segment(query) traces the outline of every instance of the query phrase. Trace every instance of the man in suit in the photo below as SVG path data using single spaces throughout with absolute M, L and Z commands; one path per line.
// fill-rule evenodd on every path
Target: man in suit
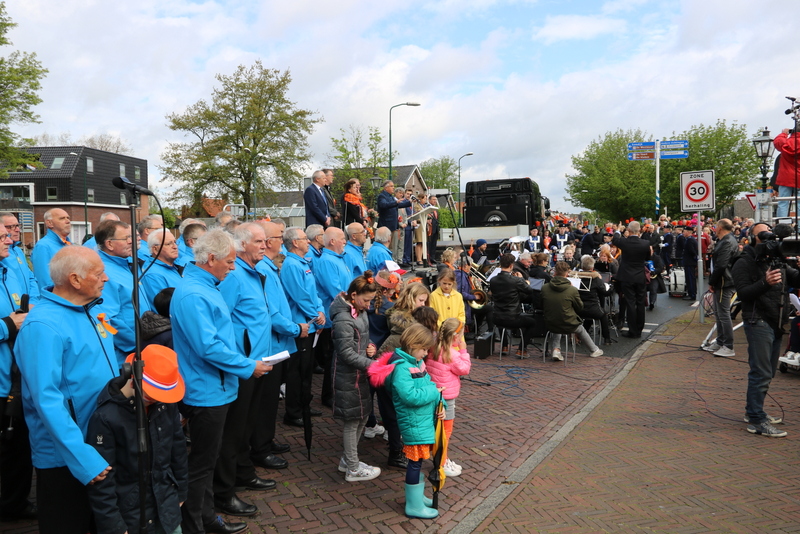
M 327 182 L 326 174 L 322 171 L 318 169 L 312 176 L 313 183 L 304 191 L 304 199 L 306 215 L 306 226 L 314 224 L 319 224 L 326 228 L 331 224 L 332 220 L 330 211 L 323 188 Z
M 622 251 L 617 278 L 621 284 L 627 308 L 628 331 L 626 337 L 637 338 L 641 337 L 645 319 L 645 303 L 646 293 L 645 262 L 650 259 L 652 252 L 649 242 L 641 239 L 639 235 L 641 227 L 639 221 L 633 221 L 628 225 L 629 237 L 625 238 L 618 234 L 613 237 L 612 244 Z
M 336 202 L 330 191 L 330 187 L 334 181 L 334 171 L 331 169 L 325 169 L 321 170 L 325 173 L 325 182 L 322 190 L 325 195 L 333 225 L 338 227 L 341 226 L 341 215 L 336 206 Z
M 378 227 L 387 227 L 391 232 L 391 244 L 388 248 L 393 252 L 393 259 L 401 262 L 402 258 L 397 256 L 397 244 L 399 241 L 399 232 L 398 209 L 411 206 L 411 202 L 409 199 L 401 200 L 394 196 L 395 185 L 390 179 L 383 183 L 383 190 L 378 196 L 377 201 L 378 215 L 379 213 Z

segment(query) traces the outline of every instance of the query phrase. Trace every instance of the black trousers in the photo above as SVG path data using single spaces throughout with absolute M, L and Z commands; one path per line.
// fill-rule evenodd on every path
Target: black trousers
M 188 420 L 192 441 L 188 459 L 188 491 L 187 498 L 182 508 L 182 529 L 185 534 L 205 534 L 204 525 L 215 521 L 213 483 L 215 466 L 218 458 L 229 404 L 213 407 L 197 407 L 180 403 L 180 411 Z
M 529 315 L 521 315 L 513 317 L 494 314 L 494 322 L 497 327 L 502 328 L 523 328 L 523 334 L 527 344 L 531 344 L 534 337 L 537 320 L 535 316 Z
M 393 402 L 391 394 L 385 387 L 374 388 L 383 425 L 388 433 L 388 441 L 390 453 L 398 453 L 403 451 L 403 442 L 398 424 L 396 411 Z
M 257 420 L 257 411 L 259 407 L 254 406 L 253 399 L 261 379 L 251 377 L 247 379 L 239 379 L 238 397 L 229 406 L 226 416 L 219 454 L 214 471 L 213 491 L 215 498 L 219 500 L 226 500 L 232 498 L 235 494 L 235 486 L 237 481 L 245 482 L 252 480 L 256 477 L 255 469 L 250 459 L 250 439 Z
M 321 330 L 317 344 L 314 348 L 314 352 L 316 363 L 322 367 L 324 371 L 323 381 L 321 393 L 321 399 L 332 401 L 333 397 L 332 378 L 332 359 L 333 355 L 332 334 L 332 328 L 326 328 Z
M 277 415 L 279 403 L 280 387 L 284 379 L 285 361 L 273 366 L 273 370 L 262 376 L 258 381 L 253 400 L 256 416 L 255 425 L 250 440 L 250 454 L 251 458 L 263 457 L 271 454 L 271 444 L 275 437 Z
M 3 435 L 0 439 L 0 515 L 7 516 L 12 516 L 22 511 L 29 503 L 28 499 L 32 484 L 32 476 L 33 470 L 28 429 L 24 416 L 13 417 L 13 431 L 7 431 L 9 423 L 8 417 L 2 418 L 3 430 Z M 6 398 L 0 398 L 0 407 L 6 407 Z
M 73 476 L 67 467 L 36 469 L 37 478 L 36 493 L 39 521 L 38 519 L 39 534 L 84 534 L 96 531 L 86 487 Z
M 622 287 L 627 309 L 627 321 L 630 335 L 641 335 L 645 321 L 645 310 L 646 284 L 643 282 L 639 283 L 635 282 L 625 282 Z
M 314 333 L 305 338 L 296 338 L 297 350 L 286 362 L 285 375 L 286 390 L 285 397 L 285 419 L 298 419 L 302 417 L 303 406 L 310 404 L 311 394 L 311 386 L 313 374 L 314 362 L 313 343 Z
M 598 306 L 589 306 L 591 307 L 586 307 L 579 313 L 580 317 L 586 319 L 596 319 L 600 322 L 602 336 L 605 340 L 610 339 L 610 335 L 608 317 L 606 313 Z M 587 331 L 591 332 L 585 324 Z

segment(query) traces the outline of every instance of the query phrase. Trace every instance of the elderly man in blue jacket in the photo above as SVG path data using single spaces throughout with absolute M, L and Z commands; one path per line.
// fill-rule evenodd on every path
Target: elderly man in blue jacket
M 20 223 L 14 214 L 9 212 L 2 212 L 0 215 L 0 222 L 5 228 L 11 239 L 12 243 L 8 248 L 8 256 L 1 261 L 9 270 L 15 274 L 17 278 L 23 285 L 24 289 L 23 293 L 28 294 L 31 303 L 35 303 L 39 297 L 39 288 L 38 283 L 33 272 L 30 268 L 20 241 Z
M 366 267 L 363 246 L 366 241 L 367 232 L 362 224 L 355 222 L 350 224 L 346 227 L 348 240 L 345 247 L 344 258 L 345 262 L 350 270 L 353 278 L 360 276 L 366 271 Z
M 280 252 L 283 245 L 283 226 L 272 222 L 260 221 L 266 237 L 266 249 L 263 259 L 256 265 L 256 270 L 265 277 L 264 284 L 270 305 L 272 332 L 271 330 L 272 353 L 284 352 L 295 353 L 297 349 L 296 338 L 308 338 L 309 323 L 295 323 L 292 319 L 292 313 L 280 279 L 278 269 L 273 261 Z M 275 455 L 290 451 L 289 444 L 275 442 L 276 421 L 279 403 L 280 387 L 287 362 L 281 362 L 273 366 L 274 370 L 262 378 L 263 397 L 259 417 L 254 430 L 250 445 L 251 460 L 254 464 L 268 469 L 281 468 L 289 463 Z
M 184 267 L 176 264 L 179 254 L 177 241 L 170 231 L 163 229 L 158 229 L 148 235 L 148 245 L 151 258 L 155 258 L 149 266 L 145 275 L 141 280 L 147 299 L 148 305 L 153 309 L 155 296 L 164 289 L 170 287 L 175 288 L 181 283 Z
M 388 247 L 389 242 L 391 238 L 391 230 L 385 227 L 379 227 L 375 233 L 375 239 L 367 254 L 366 260 L 367 268 L 374 273 L 376 273 L 385 268 L 385 262 L 393 260 L 391 252 Z
M 14 349 L 23 379 L 22 384 L 23 406 L 33 448 L 32 460 L 37 474 L 37 502 L 39 510 L 39 532 L 43 534 L 84 534 L 89 531 L 92 516 L 85 485 L 104 480 L 111 468 L 106 460 L 90 445 L 85 442 L 87 427 L 99 393 L 118 371 L 112 340 L 113 332 L 95 306 L 108 279 L 103 263 L 96 252 L 86 247 L 70 246 L 58 251 L 50 262 L 50 272 L 54 285 L 51 289 L 42 291 L 41 298 L 20 329 Z
M 284 232 L 283 239 L 288 252 L 280 273 L 281 280 L 289 303 L 293 322 L 298 323 L 309 323 L 309 334 L 313 334 L 324 325 L 326 320 L 310 261 L 306 258 L 309 251 L 309 241 L 304 231 L 297 227 L 289 227 Z M 302 412 L 304 407 L 310 403 L 311 380 L 313 373 L 313 336 L 296 339 L 297 349 L 287 363 L 286 372 L 286 390 L 284 423 L 291 426 L 303 427 Z M 312 410 L 312 415 L 321 415 L 320 411 Z
M 174 347 L 178 357 L 180 371 L 186 385 L 185 395 L 180 405 L 181 412 L 188 420 L 192 435 L 192 445 L 189 457 L 189 489 L 187 499 L 182 508 L 184 534 L 200 534 L 214 532 L 234 533 L 246 529 L 246 523 L 229 523 L 214 513 L 213 475 L 220 448 L 226 416 L 230 405 L 237 398 L 239 379 L 258 378 L 271 369 L 271 365 L 245 357 L 237 346 L 236 335 L 230 311 L 217 287 L 236 266 L 236 253 L 233 240 L 224 230 L 214 229 L 200 237 L 194 247 L 195 263 L 187 265 L 182 282 L 173 295 L 170 310 L 172 320 Z
M 64 209 L 53 208 L 44 213 L 44 222 L 48 232 L 35 244 L 32 254 L 32 262 L 34 269 L 34 273 L 41 289 L 54 285 L 49 273 L 49 262 L 56 253 L 64 247 L 72 244 L 69 238 L 71 230 L 71 220 L 69 215 Z
M 406 199 L 402 200 L 394 196 L 395 185 L 390 179 L 383 183 L 383 191 L 378 195 L 377 202 L 378 213 L 379 215 L 378 226 L 388 228 L 391 234 L 391 250 L 394 254 L 393 259 L 399 262 L 402 261 L 402 257 L 403 251 L 398 251 L 399 237 L 399 228 L 398 209 L 411 206 L 411 199 Z M 389 240 L 386 245 L 389 246 Z

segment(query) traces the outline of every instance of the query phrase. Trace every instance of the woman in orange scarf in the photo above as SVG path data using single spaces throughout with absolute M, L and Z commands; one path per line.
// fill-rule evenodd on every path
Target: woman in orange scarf
M 343 212 L 342 221 L 342 227 L 344 228 L 353 222 L 358 222 L 362 224 L 366 227 L 367 225 L 366 221 L 368 216 L 366 206 L 362 203 L 361 186 L 359 180 L 354 178 L 348 181 L 344 187 L 344 193 L 342 201 Z

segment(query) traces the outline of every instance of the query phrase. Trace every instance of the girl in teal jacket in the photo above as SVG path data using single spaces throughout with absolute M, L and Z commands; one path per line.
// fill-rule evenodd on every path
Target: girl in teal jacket
M 397 413 L 398 423 L 405 446 L 403 451 L 408 459 L 405 487 L 406 501 L 405 510 L 406 516 L 431 519 L 438 516 L 438 510 L 431 508 L 431 500 L 424 497 L 424 481 L 420 477 L 422 460 L 429 458 L 435 438 L 435 418 L 444 418 L 444 412 L 437 413 L 437 406 L 440 399 L 442 388 L 438 388 L 427 373 L 423 359 L 434 344 L 434 339 L 430 330 L 418 323 L 406 328 L 400 339 L 400 347 L 393 352 L 384 353 L 368 370 L 372 385 L 376 387 L 384 386 L 390 391 Z

